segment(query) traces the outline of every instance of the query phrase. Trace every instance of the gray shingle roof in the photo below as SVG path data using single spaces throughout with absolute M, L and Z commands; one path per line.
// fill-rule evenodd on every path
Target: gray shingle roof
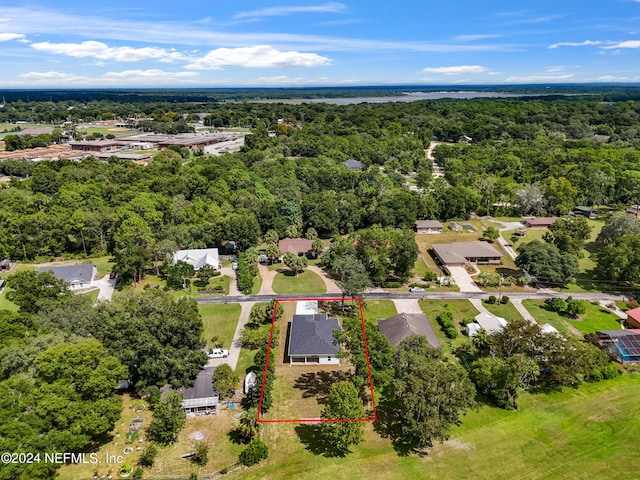
M 463 263 L 470 258 L 501 258 L 502 254 L 485 242 L 475 241 L 473 242 L 456 242 L 448 244 L 433 244 L 432 248 L 441 260 L 446 264 L 454 264 Z
M 38 272 L 43 272 L 50 271 L 59 279 L 61 279 L 69 283 L 78 283 L 91 282 L 93 279 L 94 264 L 80 264 L 78 265 L 74 265 L 55 267 L 43 267 L 38 269 Z
M 419 220 L 415 222 L 415 226 L 417 229 L 424 228 L 437 228 L 442 229 L 444 225 L 440 222 L 436 220 Z
M 341 328 L 337 318 L 328 318 L 326 313 L 311 315 L 294 315 L 291 324 L 288 352 L 289 356 L 316 355 L 334 355 L 340 350 L 340 346 L 334 343 L 333 331 L 342 329 Z
M 200 371 L 195 380 L 194 386 L 190 388 L 180 388 L 180 390 L 183 394 L 184 398 L 183 405 L 185 408 L 190 407 L 213 405 L 218 405 L 218 394 L 214 389 L 212 381 L 213 375 L 215 368 L 205 368 Z M 202 400 L 205 399 L 205 403 L 196 401 L 198 400 Z
M 403 340 L 412 335 L 420 335 L 425 336 L 432 347 L 437 348 L 442 346 L 426 315 L 424 314 L 415 314 L 401 313 L 397 315 L 386 319 L 378 319 L 378 327 L 380 331 L 389 341 L 391 345 L 396 346 Z

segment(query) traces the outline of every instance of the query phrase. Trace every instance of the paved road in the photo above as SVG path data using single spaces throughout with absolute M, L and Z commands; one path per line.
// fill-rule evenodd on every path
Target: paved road
M 427 292 L 421 293 L 399 292 L 370 292 L 363 295 L 364 299 L 376 300 L 411 299 L 469 299 L 473 298 L 486 299 L 492 292 Z M 530 292 L 514 292 L 502 291 L 512 299 L 543 299 L 556 297 L 565 298 L 570 295 L 575 299 L 606 301 L 624 300 L 628 298 L 623 294 L 585 293 L 561 293 L 552 291 Z M 266 302 L 276 299 L 290 298 L 295 299 L 307 298 L 311 296 L 318 298 L 335 298 L 335 294 L 323 294 L 253 295 L 246 295 L 218 297 L 199 297 L 195 299 L 199 303 L 219 303 Z

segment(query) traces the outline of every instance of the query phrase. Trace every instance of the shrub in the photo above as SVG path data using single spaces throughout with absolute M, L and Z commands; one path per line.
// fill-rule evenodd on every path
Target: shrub
M 195 454 L 189 460 L 196 465 L 201 466 L 205 466 L 208 461 L 208 446 L 203 442 L 197 442 L 196 447 Z
M 423 281 L 430 282 L 435 281 L 437 278 L 437 274 L 431 270 L 427 270 L 423 278 L 425 280 Z
M 445 336 L 450 339 L 456 338 L 458 336 L 458 332 L 454 325 L 452 325 L 445 328 L 444 329 Z
M 503 295 L 500 300 L 500 303 L 504 304 L 508 304 L 509 300 L 509 297 L 505 295 Z
M 267 458 L 268 458 L 268 449 L 264 442 L 258 438 L 256 438 L 251 442 L 247 448 L 240 453 L 239 459 L 240 463 L 246 466 L 250 466 L 254 465 Z
M 152 467 L 155 461 L 158 451 L 157 447 L 153 444 L 149 444 L 142 452 L 138 464 L 143 467 Z
M 487 300 L 487 303 L 490 304 L 495 304 L 497 300 L 497 299 L 494 295 L 490 295 Z
M 141 467 L 138 466 L 134 472 L 132 476 L 133 479 L 136 480 L 142 479 L 144 473 Z
M 413 283 L 408 286 L 412 287 L 427 288 L 429 288 L 429 285 L 425 283 Z
M 555 297 L 551 298 L 545 299 L 545 304 L 546 308 L 552 311 L 557 312 L 563 312 L 566 308 L 567 304 L 564 299 L 559 298 Z
M 612 379 L 617 377 L 620 375 L 620 371 L 615 363 L 611 363 L 605 367 L 601 370 L 602 375 L 604 379 Z
M 598 370 L 592 370 L 592 371 L 588 373 L 585 379 L 588 382 L 594 383 L 597 382 L 602 381 L 604 377 L 603 376 L 602 372 Z
M 387 282 L 384 282 L 382 285 L 383 288 L 399 288 L 403 285 L 399 282 L 395 281 L 391 281 Z

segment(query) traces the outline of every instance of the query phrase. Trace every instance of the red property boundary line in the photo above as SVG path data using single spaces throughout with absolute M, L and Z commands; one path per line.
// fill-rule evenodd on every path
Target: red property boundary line
M 364 318 L 362 300 L 356 297 L 352 298 L 339 298 L 302 298 L 275 300 L 266 359 L 258 408 L 257 422 L 264 423 L 325 423 L 348 422 L 373 422 L 377 420 L 377 412 L 376 408 L 371 370 Z M 361 322 L 369 382 L 369 386 L 371 395 L 373 410 L 373 416 L 364 418 L 328 419 L 323 419 L 319 418 L 313 419 L 267 419 L 261 418 L 261 412 L 265 386 L 276 319 L 277 307 L 279 302 L 319 301 L 348 301 L 358 301 Z

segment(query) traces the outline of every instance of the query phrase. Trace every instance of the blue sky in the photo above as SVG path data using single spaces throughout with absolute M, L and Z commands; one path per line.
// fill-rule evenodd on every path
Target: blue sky
M 501 0 L 396 1 L 362 0 L 329 1 L 319 0 L 218 0 L 169 0 L 91 2 L 75 0 L 4 1 L 0 13 L 0 88 L 99 87 L 218 87 L 400 85 L 446 85 L 599 82 L 640 82 L 640 0 Z

